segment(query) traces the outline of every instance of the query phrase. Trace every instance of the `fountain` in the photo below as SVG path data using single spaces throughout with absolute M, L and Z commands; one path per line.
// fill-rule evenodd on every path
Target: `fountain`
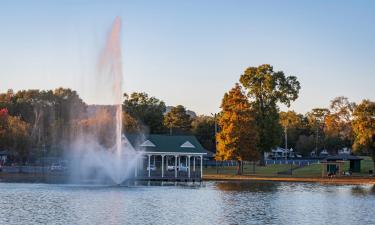
M 141 157 L 141 151 L 135 151 L 122 133 L 122 85 L 123 79 L 121 59 L 120 33 L 121 29 L 121 21 L 118 16 L 113 23 L 104 48 L 100 55 L 98 64 L 96 81 L 99 87 L 97 92 L 106 96 L 110 105 L 104 106 L 99 106 L 95 113 L 78 125 L 74 134 L 73 140 L 69 147 L 71 150 L 69 153 L 70 162 L 72 162 L 71 173 L 74 182 L 89 182 L 106 183 L 110 182 L 120 184 L 133 175 L 139 158 Z

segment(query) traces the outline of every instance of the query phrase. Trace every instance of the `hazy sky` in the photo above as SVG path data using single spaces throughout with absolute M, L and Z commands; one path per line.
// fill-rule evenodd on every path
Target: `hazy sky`
M 115 17 L 119 15 L 122 19 L 122 42 L 123 66 L 125 83 L 123 88 L 125 92 L 144 91 L 165 101 L 167 105 L 181 104 L 194 111 L 207 114 L 217 112 L 224 93 L 233 87 L 246 67 L 268 63 L 273 65 L 275 70 L 282 70 L 288 75 L 297 75 L 302 87 L 299 99 L 290 107 L 299 112 L 304 113 L 314 107 L 326 107 L 334 96 L 345 95 L 355 102 L 365 98 L 375 99 L 375 1 L 249 1 L 221 1 L 217 0 L 177 1 L 107 1 L 78 0 L 64 1 L 32 1 L 2 0 L 0 4 L 0 92 L 4 92 L 9 88 L 16 90 L 33 88 L 50 89 L 62 86 L 77 90 L 84 100 L 89 103 L 100 103 L 100 93 L 95 93 L 95 85 L 93 81 L 98 55 L 104 44 L 106 36 Z

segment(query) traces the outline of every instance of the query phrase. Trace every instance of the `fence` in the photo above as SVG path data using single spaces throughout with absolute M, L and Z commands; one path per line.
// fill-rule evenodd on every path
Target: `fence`
M 301 166 L 305 166 L 316 163 L 320 163 L 320 160 L 316 159 L 280 159 L 276 160 L 265 160 L 265 164 L 267 165 L 284 164 L 291 164 Z M 238 162 L 233 160 L 229 160 L 227 161 L 204 161 L 204 167 L 212 167 L 217 166 L 226 167 L 230 167 L 237 166 L 238 164 Z M 245 160 L 244 165 L 252 165 L 252 162 L 246 161 Z

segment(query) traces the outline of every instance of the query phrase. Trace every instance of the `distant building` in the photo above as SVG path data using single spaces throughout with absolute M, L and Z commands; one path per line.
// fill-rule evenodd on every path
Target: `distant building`
M 325 149 L 322 149 L 318 155 L 315 150 L 310 152 L 310 157 L 315 158 L 324 158 L 328 156 L 329 156 L 329 152 Z
M 295 158 L 301 158 L 302 156 L 296 153 L 292 148 L 288 149 L 283 148 L 279 147 L 272 149 L 271 152 L 266 152 L 265 154 L 265 158 L 272 159 L 278 159 Z
M 8 160 L 9 154 L 8 150 L 0 150 L 0 165 L 4 165 L 7 161 Z
M 338 155 L 340 155 L 345 154 L 350 155 L 352 152 L 350 148 L 345 147 L 339 150 L 338 151 Z
M 321 163 L 325 163 L 323 165 L 323 176 L 326 176 L 328 172 L 329 173 L 333 173 L 336 175 L 340 176 L 342 172 L 343 163 L 346 161 L 349 161 L 349 173 L 354 172 L 359 173 L 361 170 L 361 161 L 362 159 L 356 156 L 348 154 L 339 154 L 334 156 L 329 156 Z

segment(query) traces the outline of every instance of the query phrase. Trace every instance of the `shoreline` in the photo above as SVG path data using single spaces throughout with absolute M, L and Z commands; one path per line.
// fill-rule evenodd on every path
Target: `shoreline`
M 212 174 L 202 176 L 204 181 L 263 181 L 286 182 L 302 182 L 311 183 L 334 184 L 346 184 L 361 185 L 365 184 L 370 185 L 375 185 L 375 177 L 340 177 L 332 178 L 310 177 L 272 177 L 262 176 L 240 175 L 234 175 Z
M 203 176 L 202 181 L 244 181 L 242 182 L 251 181 L 259 181 L 282 182 L 301 182 L 310 183 L 333 184 L 363 185 L 375 185 L 375 177 L 337 177 L 333 178 L 311 177 L 285 177 L 263 176 L 245 175 L 223 174 L 208 174 Z M 46 183 L 66 183 L 68 178 L 68 177 L 62 174 L 36 174 L 14 173 L 0 173 L 0 182 L 5 182 L 16 183 L 20 182 L 33 183 L 37 182 Z

